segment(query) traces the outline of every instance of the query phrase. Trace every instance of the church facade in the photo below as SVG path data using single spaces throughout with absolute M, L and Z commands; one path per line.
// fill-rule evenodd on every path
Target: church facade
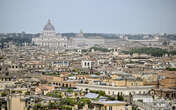
M 56 34 L 56 32 L 54 26 L 52 25 L 50 20 L 48 20 L 48 23 L 44 26 L 43 30 L 40 35 L 39 37 L 33 38 L 32 37 L 32 42 L 36 45 L 40 47 L 49 48 L 49 49 L 53 49 L 57 50 L 57 49 L 61 50 L 68 49 L 86 49 L 96 45 L 104 45 L 104 38 L 103 38 L 100 36 L 93 36 L 86 38 L 88 37 L 85 37 L 83 32 L 81 30 L 76 36 L 69 39 L 66 38 L 68 37 L 64 37 L 60 34 Z
M 60 35 L 57 35 L 55 29 L 53 25 L 52 25 L 50 20 L 48 20 L 48 23 L 44 26 L 43 30 L 40 35 L 40 37 L 34 38 L 33 37 L 32 42 L 38 46 L 43 47 L 54 49 L 66 49 L 68 46 L 67 38 L 66 37 L 62 37 L 62 35 L 58 34 Z

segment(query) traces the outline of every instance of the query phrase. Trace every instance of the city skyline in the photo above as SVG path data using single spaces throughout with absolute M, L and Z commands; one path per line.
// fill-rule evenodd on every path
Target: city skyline
M 176 33 L 176 26 L 173 24 L 176 24 L 176 14 L 174 13 L 176 1 L 172 0 L 163 1 L 159 0 L 151 1 L 153 0 L 136 0 L 132 1 L 128 0 L 125 1 L 121 0 L 115 1 L 117 0 L 108 0 L 110 1 L 102 0 L 83 0 L 85 1 L 80 0 L 74 1 L 76 0 L 53 0 L 52 2 L 48 0 L 44 1 L 40 0 L 36 1 L 32 0 L 28 1 L 18 0 L 14 1 L 4 0 L 0 0 L 0 11 L 1 15 L 0 26 L 0 33 L 17 32 L 22 32 L 39 33 L 42 29 L 48 19 L 51 19 L 52 24 L 56 27 L 56 32 L 64 33 L 69 32 L 79 32 L 80 29 L 83 29 L 84 32 L 93 33 L 128 33 L 132 34 L 143 33 Z

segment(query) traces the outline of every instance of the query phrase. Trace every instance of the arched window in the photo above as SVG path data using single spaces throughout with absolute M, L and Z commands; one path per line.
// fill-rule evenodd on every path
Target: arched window
M 141 94 L 141 91 L 139 91 L 139 94 Z
M 108 94 L 111 95 L 110 91 L 108 91 Z
M 86 64 L 88 63 L 84 62 L 84 66 L 88 65 Z

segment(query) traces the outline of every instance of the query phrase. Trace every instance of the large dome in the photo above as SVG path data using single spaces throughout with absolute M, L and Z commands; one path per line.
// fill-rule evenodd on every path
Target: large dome
M 48 22 L 43 29 L 43 30 L 50 31 L 55 31 L 55 29 L 53 25 L 52 25 L 50 20 L 48 20 Z

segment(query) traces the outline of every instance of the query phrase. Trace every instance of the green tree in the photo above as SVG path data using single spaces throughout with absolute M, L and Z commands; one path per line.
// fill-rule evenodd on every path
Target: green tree
M 25 94 L 26 95 L 30 95 L 30 91 L 26 91 Z
M 124 101 L 124 99 L 123 95 L 118 94 L 117 100 L 122 101 Z
M 84 106 L 86 105 L 84 104 L 88 104 L 89 107 L 91 107 L 91 100 L 87 98 L 82 98 L 80 99 L 79 99 L 78 103 L 78 107 L 81 108 Z
M 61 99 L 61 103 L 59 104 L 63 105 L 67 105 L 74 106 L 76 103 L 76 99 L 75 99 L 68 97 L 64 98 L 66 99 Z
M 2 92 L 1 95 L 3 97 L 7 96 L 7 93 L 6 92 Z
M 176 71 L 176 68 L 166 68 L 166 70 L 171 71 Z
M 41 106 L 42 108 L 41 104 L 36 104 L 33 106 L 33 110 L 40 110 Z

